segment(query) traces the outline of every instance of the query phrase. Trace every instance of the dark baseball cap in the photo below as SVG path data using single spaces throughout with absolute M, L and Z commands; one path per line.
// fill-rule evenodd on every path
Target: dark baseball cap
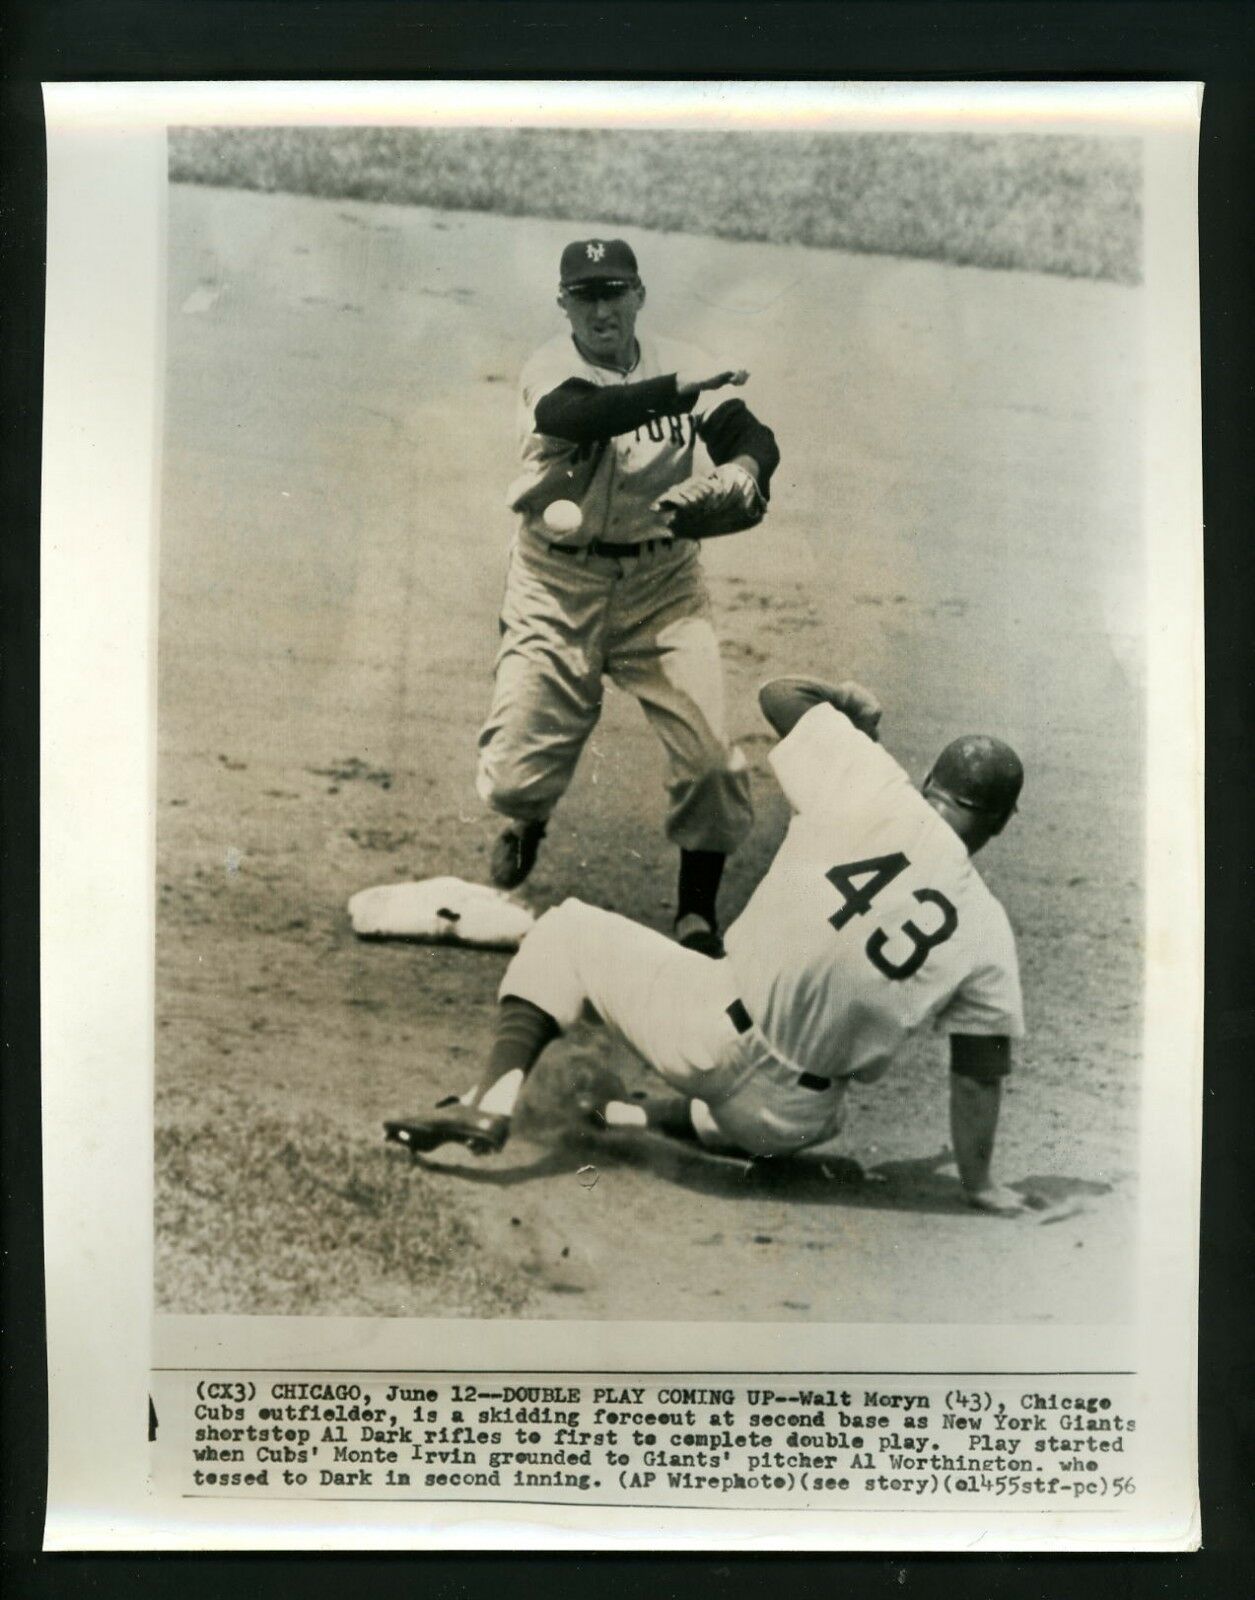
M 560 266 L 560 282 L 564 287 L 589 282 L 621 282 L 625 284 L 635 283 L 639 276 L 636 258 L 630 246 L 623 239 L 589 239 L 574 241 L 566 246 L 562 254 Z

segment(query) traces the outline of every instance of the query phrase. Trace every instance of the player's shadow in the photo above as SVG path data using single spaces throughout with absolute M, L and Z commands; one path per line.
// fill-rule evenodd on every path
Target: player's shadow
M 847 1203 L 856 1207 L 929 1212 L 967 1210 L 951 1151 L 944 1149 L 933 1156 L 882 1162 L 862 1173 Z M 1072 1215 L 1081 1199 L 1111 1193 L 1111 1183 L 1064 1175 L 1045 1175 L 1017 1178 L 1004 1185 L 1024 1198 L 1042 1222 L 1063 1220 L 1063 1215 Z
M 532 1155 L 537 1147 L 521 1139 L 501 1159 L 460 1161 L 455 1165 L 416 1156 L 416 1164 L 473 1184 L 504 1189 L 566 1174 L 593 1184 L 607 1169 L 633 1169 L 707 1197 L 749 1201 L 777 1200 L 842 1208 L 953 1214 L 966 1211 L 950 1150 L 925 1157 L 883 1162 L 867 1169 L 848 1156 L 813 1151 L 789 1158 L 743 1159 L 715 1154 L 694 1143 L 643 1132 L 568 1128 L 560 1132 L 558 1141 Z M 1043 1222 L 1064 1219 L 1086 1198 L 1110 1193 L 1112 1184 L 1076 1177 L 1049 1175 L 1021 1178 L 1006 1186 L 1033 1200 Z
M 803 1205 L 832 1205 L 855 1211 L 916 1211 L 954 1214 L 966 1210 L 950 1151 L 866 1167 L 847 1156 L 813 1152 L 781 1158 L 739 1158 L 716 1154 L 696 1144 L 651 1133 L 565 1128 L 554 1143 L 540 1148 L 526 1139 L 512 1142 L 503 1157 L 478 1160 L 474 1157 L 412 1157 L 417 1167 L 491 1189 L 504 1189 L 567 1175 L 594 1185 L 602 1173 L 617 1168 L 642 1171 L 690 1192 L 724 1200 L 785 1200 Z M 1042 1222 L 1063 1221 L 1086 1198 L 1111 1193 L 1109 1182 L 1051 1174 L 1012 1181 L 1006 1187 L 1032 1200 Z
M 509 1152 L 501 1157 L 488 1161 L 468 1156 L 464 1160 L 460 1154 L 452 1158 L 440 1155 L 431 1157 L 415 1154 L 411 1158 L 414 1165 L 441 1177 L 452 1177 L 469 1183 L 504 1189 L 578 1171 L 580 1163 L 572 1159 L 572 1151 L 562 1147 L 546 1149 L 533 1159 L 519 1161 L 516 1157 L 525 1150 L 534 1149 L 523 1141 L 512 1141 Z
M 708 1197 L 745 1201 L 777 1200 L 810 1205 L 830 1205 L 844 1208 L 952 1212 L 960 1206 L 958 1181 L 938 1171 L 951 1159 L 947 1153 L 915 1160 L 887 1163 L 868 1169 L 849 1156 L 815 1151 L 791 1157 L 745 1159 L 713 1153 L 696 1144 L 652 1134 L 610 1132 L 590 1135 L 603 1161 L 647 1170 L 653 1176 Z
M 842 1208 L 952 1214 L 967 1210 L 949 1149 L 924 1157 L 882 1162 L 867 1168 L 848 1156 L 814 1150 L 789 1158 L 741 1160 L 719 1156 L 690 1145 L 652 1135 L 606 1134 L 597 1136 L 599 1145 L 610 1148 L 617 1163 L 647 1168 L 654 1175 L 701 1194 L 739 1200 L 769 1199 Z M 1045 1222 L 1061 1211 L 1070 1215 L 1081 1198 L 1109 1193 L 1111 1184 L 1082 1178 L 1055 1175 L 1017 1179 L 1005 1186 L 1024 1196 Z

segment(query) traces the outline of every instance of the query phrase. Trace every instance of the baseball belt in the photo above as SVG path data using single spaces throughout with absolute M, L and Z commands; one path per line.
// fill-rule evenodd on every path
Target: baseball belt
M 751 1030 L 753 1022 L 741 999 L 735 999 L 727 1008 L 726 1012 L 738 1034 L 744 1034 Z M 824 1092 L 832 1087 L 832 1079 L 807 1072 L 800 1072 L 797 1078 L 799 1086 L 817 1092 Z
M 594 540 L 582 545 L 561 544 L 546 541 L 549 552 L 578 557 L 593 555 L 610 559 L 626 559 L 650 554 L 657 550 L 671 546 L 675 541 L 669 538 L 653 538 L 637 543 L 620 543 L 598 540 Z

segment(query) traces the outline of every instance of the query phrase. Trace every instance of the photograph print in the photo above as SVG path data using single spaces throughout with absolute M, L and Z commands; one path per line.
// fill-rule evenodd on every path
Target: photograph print
M 753 1323 L 1120 1323 L 1132 1318 L 1142 1037 L 1146 694 L 1142 434 L 1144 339 L 1142 145 L 1132 134 L 638 130 L 605 128 L 227 127 L 171 130 L 158 618 L 155 1221 L 157 1310 L 189 1314 Z

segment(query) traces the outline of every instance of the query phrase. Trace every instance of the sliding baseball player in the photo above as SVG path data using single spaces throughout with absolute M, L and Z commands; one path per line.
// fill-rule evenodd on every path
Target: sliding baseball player
M 978 875 L 972 859 L 1011 819 L 1024 780 L 1020 760 L 1006 744 L 986 736 L 963 736 L 944 747 L 919 791 L 876 740 L 881 709 L 860 686 L 789 677 L 765 685 L 760 706 L 780 738 L 770 761 L 794 814 L 774 862 L 727 936 L 727 959 L 712 962 L 625 918 L 570 899 L 541 917 L 510 964 L 502 983 L 495 1036 L 482 1077 L 466 1094 L 425 1116 L 386 1124 L 387 1137 L 418 1153 L 455 1141 L 482 1155 L 502 1149 L 525 1077 L 548 1042 L 589 1012 L 614 1029 L 684 1102 L 689 1133 L 709 1145 L 754 1156 L 786 1156 L 832 1139 L 841 1130 L 847 1085 L 881 1078 L 908 1037 L 931 1025 L 949 1038 L 951 1136 L 963 1193 L 970 1204 L 989 1213 L 1018 1213 L 1029 1202 L 990 1175 L 1003 1080 L 1010 1068 L 1012 1041 L 1024 1032 L 1015 941 L 1005 912 Z M 649 1106 L 611 1101 L 602 1113 L 611 1126 L 649 1125 Z

